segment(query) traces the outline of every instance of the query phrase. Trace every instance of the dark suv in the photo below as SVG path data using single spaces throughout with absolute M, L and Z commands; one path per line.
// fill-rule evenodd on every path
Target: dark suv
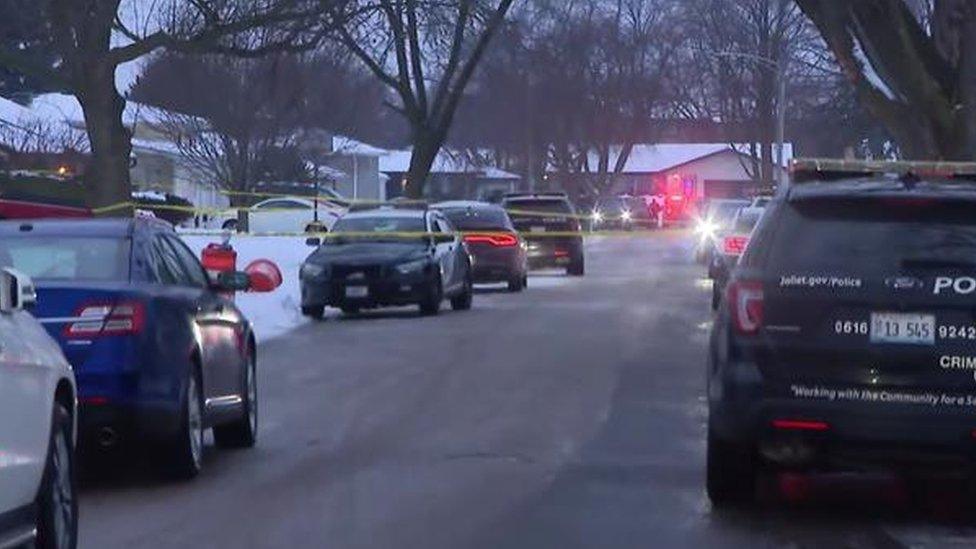
M 712 332 L 707 376 L 709 407 L 707 467 L 707 490 L 716 506 L 751 500 L 757 472 L 764 468 L 796 470 L 859 470 L 878 467 L 898 471 L 934 468 L 972 476 L 976 455 L 976 213 L 976 183 L 963 180 L 976 174 L 976 165 L 845 163 L 832 167 L 814 164 L 812 182 L 802 181 L 804 163 L 794 168 L 801 179 L 770 204 L 730 280 Z
M 552 193 L 519 193 L 506 195 L 501 204 L 508 212 L 516 229 L 520 232 L 527 244 L 529 267 L 533 269 L 557 267 L 564 268 L 570 276 L 584 276 L 584 259 L 581 218 L 565 193 L 554 192 Z

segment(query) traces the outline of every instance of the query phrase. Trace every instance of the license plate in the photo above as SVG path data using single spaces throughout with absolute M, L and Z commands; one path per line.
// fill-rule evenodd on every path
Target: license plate
M 364 286 L 348 286 L 345 290 L 345 296 L 348 298 L 363 298 L 368 297 L 368 287 Z
M 871 328 L 870 339 L 872 343 L 885 344 L 935 345 L 935 316 L 922 314 L 884 313 L 871 313 Z
M 530 232 L 533 233 L 542 233 L 546 232 L 546 227 L 544 226 L 531 226 L 530 228 Z

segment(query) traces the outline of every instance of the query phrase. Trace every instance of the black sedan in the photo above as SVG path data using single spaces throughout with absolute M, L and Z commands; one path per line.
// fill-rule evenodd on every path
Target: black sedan
M 323 243 L 313 237 L 309 243 L 318 247 L 306 260 L 300 272 L 303 315 L 320 320 L 326 306 L 339 307 L 345 314 L 355 314 L 361 310 L 389 306 L 418 305 L 423 315 L 437 315 L 443 299 L 448 298 L 454 310 L 468 310 L 472 305 L 473 287 L 472 267 L 468 251 L 459 234 L 443 214 L 435 210 L 383 207 L 371 210 L 348 213 L 337 221 L 330 236 Z
M 499 206 L 477 201 L 452 201 L 439 203 L 432 206 L 444 214 L 456 228 L 463 232 L 465 241 L 473 259 L 473 275 L 475 282 L 507 282 L 509 291 L 518 292 L 524 290 L 527 284 L 527 246 L 517 232 L 507 212 Z

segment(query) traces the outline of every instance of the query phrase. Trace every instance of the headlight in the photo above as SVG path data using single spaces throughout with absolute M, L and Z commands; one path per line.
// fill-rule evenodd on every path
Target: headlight
M 300 272 L 300 278 L 317 278 L 325 274 L 327 270 L 326 267 L 318 264 L 306 262 L 302 266 Z
M 427 267 L 429 263 L 427 259 L 417 260 L 411 261 L 397 265 L 395 268 L 397 272 L 403 275 L 418 273 L 423 271 Z
M 632 213 L 627 210 L 623 210 L 621 214 L 621 218 L 625 221 L 630 221 L 632 218 Z
M 592 213 L 591 217 L 593 221 L 598 223 L 603 221 L 603 213 L 598 210 L 594 210 Z
M 697 232 L 704 238 L 710 238 L 714 237 L 718 229 L 718 225 L 713 222 L 708 220 L 703 220 L 699 222 L 697 228 Z

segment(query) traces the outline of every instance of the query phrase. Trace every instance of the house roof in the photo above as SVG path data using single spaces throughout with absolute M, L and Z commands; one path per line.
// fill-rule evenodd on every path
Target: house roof
M 463 155 L 453 154 L 449 151 L 443 151 L 436 157 L 430 173 L 453 174 L 472 174 L 489 179 L 498 179 L 517 180 L 521 178 L 517 175 L 498 168 L 476 166 L 466 160 Z M 386 173 L 408 173 L 412 154 L 412 150 L 404 150 L 390 151 L 379 159 L 380 171 Z
M 386 149 L 379 148 L 347 136 L 337 135 L 332 137 L 332 150 L 336 153 L 363 156 L 373 156 L 380 157 L 389 153 Z
M 707 157 L 726 152 L 732 152 L 740 154 L 746 154 L 750 145 L 744 144 L 712 143 L 667 143 L 665 144 L 639 144 L 634 146 L 624 166 L 623 173 L 657 173 L 669 170 Z M 611 147 L 609 165 L 614 166 L 621 152 L 622 146 Z M 784 166 L 793 156 L 792 144 L 787 142 L 784 147 Z M 593 167 L 598 164 L 598 157 L 595 151 L 590 153 L 588 158 L 589 166 Z

